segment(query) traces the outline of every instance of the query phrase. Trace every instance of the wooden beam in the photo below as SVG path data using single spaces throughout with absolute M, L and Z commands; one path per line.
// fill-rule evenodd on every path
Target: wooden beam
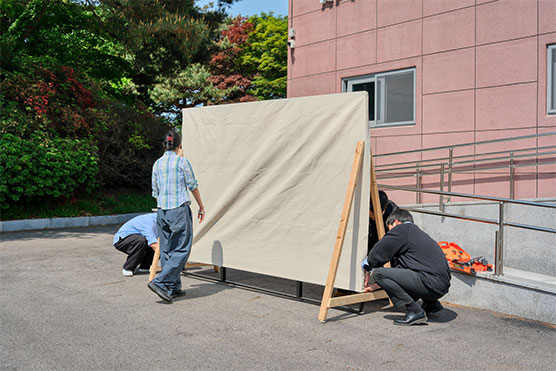
M 154 254 L 152 263 L 150 268 L 149 277 L 149 282 L 153 280 L 154 279 L 156 275 L 159 258 L 160 254 L 159 245 L 159 239 L 158 239 Z
M 376 175 L 374 167 L 374 160 L 371 152 L 370 154 L 370 180 L 370 189 L 372 204 L 374 207 L 375 223 L 377 227 L 378 239 L 379 240 L 383 237 L 385 233 L 385 229 L 384 222 L 382 217 L 383 211 L 381 207 L 380 202 L 378 191 L 378 187 L 376 179 Z
M 376 229 L 377 227 L 378 240 L 381 240 L 385 234 L 385 227 L 383 217 L 383 212 L 382 208 L 380 204 L 380 200 L 378 192 L 378 187 L 376 179 L 376 174 L 374 166 L 374 159 L 371 150 L 370 153 L 370 174 L 371 184 L 370 189 L 372 201 L 374 211 L 378 211 L 378 213 L 374 212 Z M 391 267 L 389 262 L 385 264 L 385 267 Z M 393 306 L 393 302 L 389 299 L 390 306 Z
M 214 272 L 219 273 L 219 271 L 220 271 L 218 266 L 211 264 L 195 262 L 190 262 L 192 263 L 187 262 L 184 268 L 187 269 L 187 268 L 206 267 L 213 267 L 214 271 Z
M 328 307 L 334 307 L 352 304 L 386 298 L 388 298 L 388 296 L 384 290 L 378 290 L 378 291 L 355 294 L 337 297 L 330 298 L 329 300 Z
M 354 159 L 343 208 L 331 262 L 318 317 L 319 321 L 325 321 L 328 311 L 329 300 L 331 299 L 342 249 L 352 204 L 355 191 L 356 183 L 357 178 L 360 172 L 364 147 L 364 141 L 359 141 L 356 147 Z

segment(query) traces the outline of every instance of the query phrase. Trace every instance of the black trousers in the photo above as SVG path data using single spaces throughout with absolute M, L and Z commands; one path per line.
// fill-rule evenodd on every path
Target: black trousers
M 132 234 L 120 240 L 113 246 L 118 250 L 128 255 L 122 269 L 133 271 L 138 267 L 142 269 L 149 269 L 152 263 L 154 251 L 148 244 L 146 238 L 138 234 Z
M 373 275 L 376 282 L 385 290 L 396 307 L 407 309 L 410 304 L 420 299 L 425 303 L 431 304 L 436 301 L 442 296 L 437 294 L 425 286 L 418 273 L 408 269 L 398 268 L 378 268 L 373 271 Z

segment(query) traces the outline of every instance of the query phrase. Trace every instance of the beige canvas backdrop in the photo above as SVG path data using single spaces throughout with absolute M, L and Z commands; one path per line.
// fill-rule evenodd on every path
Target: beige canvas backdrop
M 326 281 L 353 162 L 357 141 L 365 141 L 364 158 L 356 189 L 336 282 L 336 287 L 360 291 L 363 285 L 360 263 L 366 254 L 367 244 L 369 197 L 369 137 L 366 92 L 358 92 L 185 109 L 183 111 L 183 152 L 192 164 L 207 213 L 205 222 L 194 224 L 194 242 L 190 260 L 323 285 Z M 197 204 L 191 206 L 196 216 Z

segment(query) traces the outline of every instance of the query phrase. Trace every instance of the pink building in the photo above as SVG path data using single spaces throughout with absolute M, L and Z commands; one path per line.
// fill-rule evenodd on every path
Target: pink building
M 288 63 L 288 97 L 294 97 L 364 90 L 369 92 L 369 111 L 373 153 L 379 154 L 496 139 L 556 132 L 556 0 L 289 0 L 290 45 Z M 556 164 L 515 169 L 514 198 L 556 198 Z M 453 191 L 457 192 L 508 197 L 508 171 L 503 173 L 492 172 L 455 174 Z M 489 151 L 506 150 L 512 148 L 556 146 L 556 136 L 547 136 L 516 142 L 506 142 L 489 144 Z M 421 161 L 438 154 L 424 152 L 407 155 L 394 161 Z M 471 154 L 479 150 L 472 146 L 459 150 Z M 377 164 L 388 160 L 377 158 Z

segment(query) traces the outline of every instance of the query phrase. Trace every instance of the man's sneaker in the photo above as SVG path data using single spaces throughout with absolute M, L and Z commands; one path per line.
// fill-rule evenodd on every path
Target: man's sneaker
M 157 285 L 151 281 L 147 285 L 150 290 L 157 294 L 160 298 L 166 302 L 171 303 L 173 302 L 173 298 L 169 295 L 167 291 L 161 288 Z
M 135 270 L 135 274 L 145 274 L 150 273 L 150 270 L 148 269 L 138 268 L 136 269 Z
M 122 269 L 122 273 L 124 277 L 132 277 L 134 275 L 133 271 L 128 270 L 124 269 Z

